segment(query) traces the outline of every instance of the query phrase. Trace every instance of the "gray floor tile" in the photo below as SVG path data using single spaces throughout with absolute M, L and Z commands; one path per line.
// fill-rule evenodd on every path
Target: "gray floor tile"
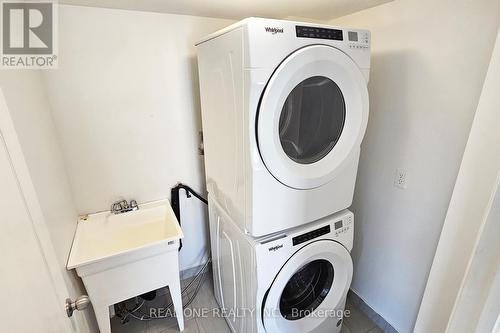
M 148 326 L 147 322 L 143 322 L 135 320 L 131 320 L 125 324 L 121 324 L 120 319 L 116 317 L 115 317 L 111 319 L 111 327 L 112 333 L 146 333 L 147 331 L 147 326 Z
M 199 332 L 202 333 L 230 333 L 230 330 L 226 322 L 223 318 L 212 317 L 209 317 L 205 318 L 197 318 L 195 319 L 197 324 L 198 324 Z
M 200 333 L 196 320 L 190 320 L 185 322 L 185 327 L 183 333 Z M 170 333 L 179 332 L 179 330 L 177 326 L 170 328 L 169 328 L 159 333 Z
M 355 292 L 349 291 L 347 299 L 347 304 L 358 309 L 359 310 L 368 317 L 371 321 L 375 323 L 376 327 L 373 331 L 378 332 L 377 330 L 380 330 L 380 332 L 391 333 L 398 333 L 386 320 L 375 311 L 359 297 Z
M 191 311 L 184 311 L 188 316 L 185 317 L 185 332 L 190 333 L 231 333 L 224 319 L 212 316 L 212 309 L 217 309 L 218 305 L 213 294 L 213 282 L 210 274 L 205 280 L 195 300 L 188 307 Z M 112 318 L 112 333 L 170 333 L 179 332 L 176 318 L 169 318 L 144 322 L 131 319 L 127 324 L 122 325 L 118 318 Z M 383 333 L 383 331 L 355 305 L 348 300 L 346 307 L 350 312 L 349 318 L 346 315 L 341 333 Z M 146 309 L 150 307 L 162 307 L 169 303 L 168 295 L 159 295 L 155 300 L 146 303 Z M 209 310 L 202 316 L 199 315 L 203 313 L 199 309 Z M 183 281 L 183 285 L 186 285 L 187 281 Z
M 214 296 L 213 289 L 213 281 L 211 276 L 207 276 L 196 298 L 192 303 L 191 308 L 206 308 L 210 309 L 219 308 Z
M 169 318 L 159 319 L 152 320 L 148 322 L 148 333 L 157 333 L 162 332 L 166 329 L 173 328 L 178 328 L 177 320 L 174 316 Z M 171 302 L 170 296 L 167 294 L 161 295 L 156 297 L 153 301 L 147 303 L 147 308 L 154 308 L 159 309 L 163 308 Z M 186 317 L 184 319 L 186 323 L 190 318 Z
M 352 332 L 346 324 L 343 324 L 341 329 L 340 333 L 352 333 Z
M 207 275 L 199 291 L 197 296 L 184 312 L 185 316 L 185 332 L 196 332 L 219 333 L 230 332 L 224 319 L 211 317 L 212 309 L 217 309 L 218 305 L 213 294 L 213 281 L 210 274 Z M 173 318 L 158 319 L 144 322 L 132 319 L 126 324 L 121 324 L 119 318 L 115 317 L 112 321 L 112 333 L 151 333 L 178 332 L 177 318 Z M 162 289 L 154 300 L 144 303 L 144 311 L 150 308 L 161 308 L 170 303 L 170 297 L 166 289 Z M 181 282 L 183 287 L 189 283 L 189 280 L 185 280 Z M 134 305 L 134 301 L 127 305 L 131 309 Z M 187 300 L 188 296 L 183 298 Z
M 370 330 L 376 327 L 375 323 L 370 320 L 366 315 L 357 308 L 349 302 L 346 305 L 346 310 L 350 310 L 349 316 L 346 315 L 344 321 L 345 325 L 354 333 L 365 333 Z
M 176 318 L 166 318 L 164 319 L 158 319 L 149 321 L 148 324 L 147 329 L 147 333 L 158 333 L 163 332 L 168 329 L 178 329 L 178 325 L 177 320 Z M 185 325 L 187 325 L 187 321 L 185 318 Z
M 205 279 L 204 283 L 199 292 L 197 297 L 192 305 L 192 309 L 197 310 L 201 316 L 197 316 L 196 319 L 200 333 L 231 333 L 224 318 L 213 316 L 214 312 L 213 309 L 218 309 L 219 307 L 215 299 L 213 292 L 213 281 L 210 275 Z M 204 310 L 207 312 L 201 312 L 198 310 Z

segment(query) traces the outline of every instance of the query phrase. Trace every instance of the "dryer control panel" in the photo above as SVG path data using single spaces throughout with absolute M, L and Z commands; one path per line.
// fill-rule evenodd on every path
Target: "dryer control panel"
M 351 30 L 347 32 L 347 41 L 350 49 L 369 49 L 370 41 L 370 36 L 368 32 L 366 31 L 351 31 Z
M 343 31 L 339 29 L 333 29 L 316 27 L 304 26 L 296 26 L 296 37 L 309 38 L 325 39 L 334 40 L 338 40 L 343 41 Z

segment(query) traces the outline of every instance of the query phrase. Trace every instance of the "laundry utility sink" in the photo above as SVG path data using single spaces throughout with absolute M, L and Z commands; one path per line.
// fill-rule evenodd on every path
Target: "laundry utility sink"
M 179 239 L 183 238 L 183 233 L 167 199 L 139 205 L 138 210 L 116 214 L 105 212 L 87 215 L 79 218 L 76 231 L 67 266 L 67 270 L 74 269 L 82 279 L 91 300 L 101 333 L 110 332 L 109 317 L 109 306 L 132 297 L 163 287 L 168 286 L 172 292 L 178 291 L 178 300 L 173 300 L 176 311 L 182 309 L 180 290 L 178 256 Z M 183 319 L 179 318 L 179 328 L 183 328 Z
M 88 215 L 80 218 L 78 224 L 67 268 L 71 269 L 106 260 L 126 254 L 130 255 L 145 254 L 149 253 L 157 247 L 182 238 L 183 234 L 175 216 L 167 200 L 163 200 L 145 204 L 139 206 L 139 210 L 114 215 L 110 212 L 104 212 Z

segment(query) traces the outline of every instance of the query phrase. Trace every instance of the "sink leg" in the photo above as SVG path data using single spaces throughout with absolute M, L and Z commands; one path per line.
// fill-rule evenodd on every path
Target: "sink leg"
M 183 308 L 181 292 L 180 285 L 180 281 L 179 279 L 175 279 L 169 286 L 170 291 L 173 304 L 174 304 L 175 312 L 179 328 L 179 332 L 184 330 L 184 325 Z
M 111 333 L 111 328 L 109 314 L 109 306 L 105 305 L 95 305 L 94 308 L 95 313 L 100 333 Z

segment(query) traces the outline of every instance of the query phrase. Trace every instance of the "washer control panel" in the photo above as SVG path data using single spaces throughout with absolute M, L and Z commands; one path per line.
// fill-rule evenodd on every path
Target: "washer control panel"
M 348 31 L 347 34 L 348 36 L 347 41 L 350 49 L 369 49 L 370 43 L 370 36 L 368 32 L 366 31 Z
M 293 246 L 298 245 L 326 234 L 330 233 L 331 229 L 330 230 L 330 225 L 325 225 L 327 226 L 322 227 L 306 233 L 300 235 L 292 238 L 292 240 Z
M 333 223 L 334 227 L 334 235 L 337 236 L 338 236 L 349 231 L 352 227 L 352 216 L 350 215 L 344 219 Z

